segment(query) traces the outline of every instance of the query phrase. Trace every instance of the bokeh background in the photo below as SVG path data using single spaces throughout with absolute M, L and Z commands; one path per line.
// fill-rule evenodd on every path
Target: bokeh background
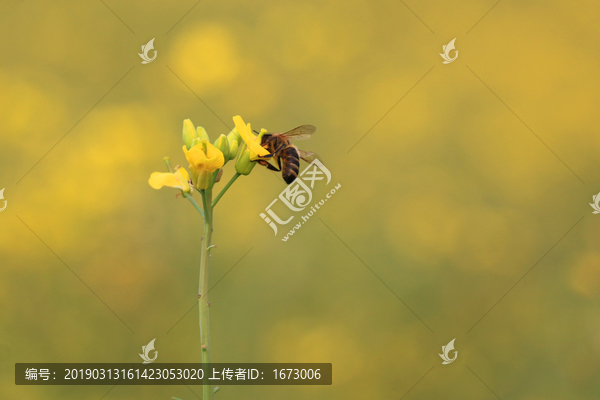
M 600 221 L 588 204 L 600 189 L 599 92 L 600 3 L 591 1 L 350 1 L 103 1 L 39 1 L 0 3 L 0 184 L 9 207 L 0 214 L 0 385 L 3 399 L 199 399 L 200 387 L 170 386 L 27 387 L 14 385 L 14 362 L 139 362 L 140 347 L 155 338 L 160 362 L 200 362 L 196 300 L 201 222 L 192 207 L 172 190 L 153 191 L 146 182 L 151 172 L 164 170 L 163 156 L 183 165 L 181 126 L 185 117 L 206 128 L 213 139 L 232 128 L 231 116 L 239 114 L 256 128 L 283 131 L 308 122 L 319 130 L 302 148 L 320 153 L 341 189 L 289 242 L 281 242 L 258 215 L 286 186 L 276 174 L 257 167 L 250 176 L 239 179 L 216 209 L 211 279 L 211 335 L 215 362 L 333 362 L 334 384 L 326 387 L 224 387 L 217 399 L 522 399 L 526 400 L 597 399 L 600 395 Z M 454 337 L 459 356 L 454 363 L 442 366 L 438 353 Z M 459 56 L 452 64 L 442 65 L 442 46 L 455 37 Z M 143 66 L 137 53 L 153 37 L 156 61 Z M 232 164 L 227 164 L 224 180 L 232 176 Z

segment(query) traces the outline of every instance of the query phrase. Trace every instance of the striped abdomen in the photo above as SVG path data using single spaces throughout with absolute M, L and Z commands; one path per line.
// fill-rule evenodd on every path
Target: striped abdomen
M 281 153 L 282 171 L 282 176 L 286 183 L 290 184 L 297 178 L 299 171 L 300 160 L 299 153 L 296 147 L 291 145 L 284 148 Z

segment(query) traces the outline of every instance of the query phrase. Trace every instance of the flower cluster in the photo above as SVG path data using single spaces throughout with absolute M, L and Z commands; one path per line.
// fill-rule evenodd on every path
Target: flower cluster
M 181 194 L 189 201 L 204 220 L 203 229 L 204 234 L 200 245 L 200 279 L 198 293 L 201 355 L 203 364 L 211 364 L 209 325 L 208 275 L 211 252 L 215 246 L 211 244 L 213 230 L 214 208 L 223 196 L 240 176 L 250 174 L 257 162 L 274 164 L 273 155 L 260 144 L 266 131 L 262 130 L 258 135 L 254 135 L 250 125 L 245 123 L 239 115 L 233 118 L 235 126 L 228 135 L 221 134 L 212 144 L 204 127 L 194 127 L 193 123 L 188 119 L 183 122 L 183 152 L 189 164 L 188 169 L 178 166 L 172 168 L 169 159 L 165 158 L 169 172 L 155 172 L 150 175 L 149 183 L 152 188 L 159 189 L 165 186 L 179 189 Z M 235 159 L 235 174 L 221 190 L 217 196 L 213 198 L 213 185 L 220 181 L 224 165 Z M 211 400 L 217 387 L 213 389 L 209 380 L 205 377 L 203 381 L 203 399 Z M 191 195 L 197 189 L 202 200 L 200 205 Z
M 272 163 L 271 154 L 261 146 L 261 137 L 266 132 L 263 128 L 258 136 L 254 135 L 250 123 L 246 124 L 239 115 L 232 118 L 236 127 L 227 135 L 221 134 L 212 144 L 206 131 L 202 126 L 195 128 L 191 120 L 187 119 L 183 122 L 183 151 L 189 164 L 189 175 L 186 169 L 178 166 L 173 169 L 169 166 L 170 172 L 165 173 L 159 172 L 152 173 L 148 183 L 155 189 L 159 189 L 165 186 L 176 188 L 181 190 L 183 194 L 190 194 L 194 189 L 203 190 L 211 189 L 215 182 L 219 181 L 223 166 L 230 161 L 235 160 L 236 175 L 249 175 L 259 159 Z

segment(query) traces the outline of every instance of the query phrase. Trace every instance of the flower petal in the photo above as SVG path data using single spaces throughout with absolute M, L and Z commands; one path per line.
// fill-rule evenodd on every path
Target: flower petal
M 224 157 L 223 153 L 217 150 L 218 154 L 214 157 L 207 160 L 206 168 L 211 173 L 223 167 L 224 163 Z
M 240 135 L 246 144 L 248 149 L 250 152 L 250 159 L 254 161 L 260 159 L 260 158 L 270 154 L 269 151 L 262 147 L 259 142 L 257 137 L 253 135 L 251 129 L 251 125 L 249 124 L 246 125 L 243 120 L 240 116 L 234 116 L 233 119 L 237 130 Z
M 186 169 L 181 167 L 177 169 L 175 174 L 180 176 L 175 176 L 180 179 L 184 182 L 188 182 L 190 178 L 189 179 L 189 175 Z
M 187 160 L 195 169 L 200 170 L 206 169 L 210 172 L 213 172 L 223 166 L 225 161 L 223 153 L 209 142 L 205 142 L 196 145 L 189 150 L 183 145 L 183 150 Z M 204 151 L 204 146 L 206 146 L 206 154 Z
M 238 133 L 246 143 L 247 144 L 252 140 L 254 136 L 251 132 L 251 131 L 240 116 L 234 116 L 233 119 L 236 129 Z
M 172 187 L 177 188 L 181 188 L 181 184 L 177 178 L 174 173 L 165 173 L 155 172 L 151 174 L 149 181 L 150 186 L 155 189 L 160 189 L 164 186 Z
M 207 155 L 208 163 L 207 166 L 210 171 L 213 172 L 217 169 L 221 168 L 224 164 L 224 154 L 216 147 L 210 143 L 206 143 L 207 147 Z

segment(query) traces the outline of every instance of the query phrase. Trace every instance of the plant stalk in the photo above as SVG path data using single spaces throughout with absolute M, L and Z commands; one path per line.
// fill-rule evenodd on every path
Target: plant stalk
M 202 241 L 199 285 L 199 320 L 202 361 L 203 367 L 208 367 L 211 363 L 211 350 L 209 330 L 209 302 L 208 293 L 209 289 L 208 282 L 209 263 L 213 225 L 212 187 L 211 189 L 201 190 L 204 210 L 204 236 Z M 203 400 L 212 400 L 214 392 L 208 380 L 208 371 L 205 372 L 203 386 Z
M 221 198 L 229 188 L 237 179 L 241 174 L 240 174 L 236 172 L 236 173 L 230 180 L 217 196 L 212 203 L 212 208 L 213 206 L 214 208 Z
M 183 196 L 189 200 L 197 211 L 199 212 L 203 219 L 205 219 L 205 214 L 201 207 L 198 204 L 189 193 L 183 193 Z

